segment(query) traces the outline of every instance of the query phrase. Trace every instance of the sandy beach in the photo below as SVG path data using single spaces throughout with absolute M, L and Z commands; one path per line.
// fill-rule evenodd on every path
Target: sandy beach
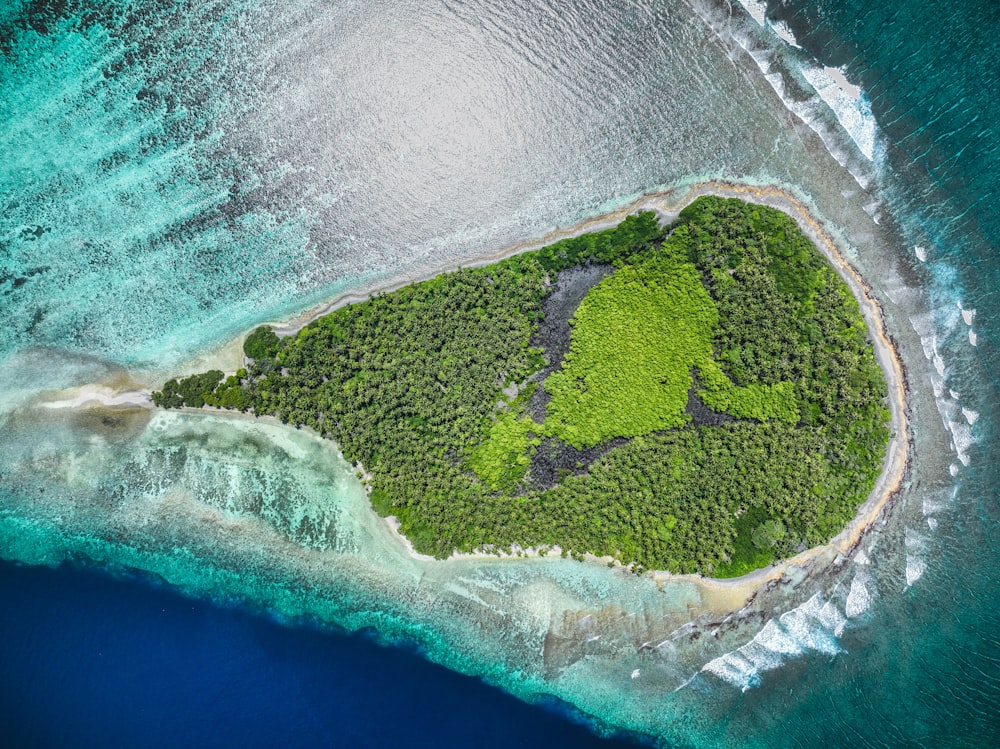
M 86 385 L 57 392 L 56 398 L 42 401 L 41 405 L 46 408 L 55 409 L 99 407 L 112 408 L 116 407 L 141 408 L 149 408 L 153 406 L 149 391 L 134 389 L 117 389 L 108 385 L 94 384 Z

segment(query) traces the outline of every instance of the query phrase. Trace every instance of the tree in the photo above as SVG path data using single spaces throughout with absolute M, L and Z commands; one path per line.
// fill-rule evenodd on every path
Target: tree
M 247 357 L 254 360 L 272 359 L 277 353 L 280 348 L 280 339 L 269 326 L 260 326 L 247 336 L 243 345 L 244 352 Z

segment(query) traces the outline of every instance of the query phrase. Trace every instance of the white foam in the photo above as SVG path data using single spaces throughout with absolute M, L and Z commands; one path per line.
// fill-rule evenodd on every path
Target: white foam
M 949 466 L 949 472 L 952 477 L 954 477 L 958 475 L 960 469 L 958 464 L 953 462 Z
M 802 49 L 787 23 L 783 21 L 778 21 L 776 22 L 768 22 L 768 24 L 773 31 L 785 42 L 798 49 Z
M 788 656 L 794 656 L 801 655 L 804 651 L 803 645 L 795 638 L 778 622 L 772 618 L 752 641 L 770 653 Z
M 930 377 L 931 381 L 933 394 L 938 401 L 941 402 L 941 397 L 944 393 L 945 389 L 944 381 L 938 377 L 932 376 Z
M 710 661 L 702 669 L 745 691 L 761 684 L 761 676 L 764 672 L 778 668 L 788 660 L 810 652 L 816 652 L 831 655 L 841 652 L 837 639 L 842 632 L 847 619 L 833 604 L 825 600 L 817 593 L 801 605 L 767 622 L 751 641 L 733 651 Z
M 952 399 L 956 400 L 956 401 L 960 399 L 960 394 L 956 391 L 953 389 L 949 388 L 949 393 Z
M 914 315 L 908 318 L 912 328 L 921 338 L 931 334 L 933 330 L 933 324 L 929 312 L 924 314 Z
M 832 112 L 840 127 L 868 160 L 872 162 L 877 128 L 868 103 L 863 97 L 855 100 L 826 72 L 820 67 L 803 63 L 799 69 L 806 83 L 816 90 L 817 96 L 804 100 L 798 95 L 788 95 L 782 74 L 772 70 L 773 51 L 761 48 L 756 40 L 743 37 L 729 26 L 731 37 L 755 62 L 766 80 L 788 109 L 819 136 L 831 156 L 850 173 L 863 189 L 869 189 L 873 178 L 846 149 L 839 132 L 835 132 L 827 126 L 827 112 Z M 756 0 L 740 0 L 742 5 L 761 27 L 771 27 L 779 36 L 777 28 L 766 21 L 764 4 Z M 706 18 L 717 29 L 719 19 Z M 817 82 L 824 88 L 823 93 L 816 89 Z
M 880 218 L 881 202 L 877 199 L 873 199 L 864 203 L 862 207 L 865 212 L 876 224 L 880 224 Z
M 922 577 L 927 568 L 927 564 L 923 557 L 907 554 L 906 561 L 905 578 L 907 587 L 911 586 Z
M 945 395 L 945 388 L 943 380 L 932 375 L 931 376 L 932 387 L 935 395 L 935 402 L 943 423 L 947 426 L 948 422 L 959 418 L 959 403 Z
M 970 330 L 968 332 L 969 341 L 972 346 L 977 346 L 977 335 L 974 331 Z
M 906 550 L 906 565 L 905 572 L 906 586 L 909 587 L 922 577 L 927 568 L 926 555 L 927 537 L 911 528 L 907 528 L 904 537 L 904 543 Z
M 917 258 L 922 262 L 926 262 L 927 256 L 926 249 L 921 246 L 914 246 L 914 252 Z
M 978 421 L 979 417 L 979 412 L 969 409 L 963 407 L 961 410 L 963 415 L 966 419 L 969 425 L 973 425 Z
M 957 456 L 959 460 L 964 466 L 968 466 L 970 462 L 970 458 L 968 454 L 968 449 L 975 441 L 969 424 L 948 419 L 945 423 L 952 435 L 952 444 Z
M 682 625 L 669 634 L 666 640 L 655 647 L 660 647 L 672 640 L 676 640 L 688 636 L 698 629 L 698 627 L 693 620 Z
M 870 560 L 866 553 L 863 549 L 860 549 L 854 557 L 854 563 L 861 565 L 866 565 L 870 564 Z
M 926 521 L 930 530 L 934 531 L 938 528 L 938 523 L 937 519 L 932 517 L 927 517 Z
M 924 356 L 933 364 L 939 375 L 943 376 L 948 368 L 939 351 L 939 342 L 948 339 L 956 331 L 961 323 L 961 317 L 964 313 L 949 305 L 933 311 L 909 317 L 910 324 L 919 337 Z
M 854 576 L 845 604 L 845 615 L 849 618 L 855 618 L 859 616 L 869 609 L 873 601 L 873 596 L 868 586 L 869 580 L 868 573 L 862 574 L 863 568 Z
M 630 678 L 634 680 L 640 676 L 640 669 L 636 668 L 631 673 Z
M 780 651 L 767 647 L 766 643 L 756 637 L 741 649 L 741 654 L 754 671 L 759 676 L 768 671 L 776 669 L 783 665 L 786 659 Z M 801 653 L 793 652 L 786 655 L 795 656 Z M 770 633 L 764 636 L 770 637 Z
M 841 125 L 868 160 L 873 161 L 878 129 L 870 105 L 862 95 L 860 89 L 849 83 L 840 69 L 805 66 L 801 72 L 820 97 L 830 108 Z
M 841 634 L 846 619 L 832 603 L 820 601 L 811 607 L 807 603 L 781 615 L 779 619 L 786 631 L 807 649 L 832 655 L 842 652 L 836 638 Z M 818 620 L 822 627 L 815 626 Z M 810 602 L 818 597 L 814 596 Z
M 847 618 L 845 614 L 840 611 L 832 601 L 824 601 L 817 593 L 808 601 L 804 605 L 808 610 L 812 601 L 816 600 L 815 611 L 811 613 L 815 618 L 836 636 L 838 637 L 842 634 L 847 622 Z
M 944 503 L 930 499 L 924 498 L 922 505 L 922 511 L 925 516 L 934 515 L 946 509 L 946 505 Z
M 761 682 L 760 675 L 748 661 L 738 653 L 734 651 L 712 660 L 700 669 L 712 673 L 721 679 L 745 692 L 751 688 L 759 686 Z
M 925 358 L 931 360 L 936 353 L 936 337 L 933 335 L 920 335 L 920 342 Z M 918 334 L 921 332 L 917 329 Z

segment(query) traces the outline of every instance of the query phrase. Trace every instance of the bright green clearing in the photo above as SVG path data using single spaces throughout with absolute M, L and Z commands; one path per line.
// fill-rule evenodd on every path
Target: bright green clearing
M 785 382 L 772 386 L 736 387 L 714 362 L 712 342 L 718 320 L 718 310 L 692 263 L 678 260 L 676 242 L 668 240 L 660 250 L 643 261 L 622 267 L 590 291 L 574 315 L 570 352 L 565 357 L 562 369 L 545 379 L 544 388 L 552 395 L 544 431 L 580 448 L 593 446 L 613 437 L 635 437 L 658 430 L 681 427 L 691 419 L 685 412 L 694 371 L 701 373 L 701 399 L 721 412 L 758 420 L 777 419 L 794 424 L 798 419 L 793 383 Z
M 540 444 L 540 439 L 535 435 L 542 430 L 529 418 L 520 416 L 512 411 L 506 411 L 497 416 L 490 429 L 488 438 L 475 448 L 470 457 L 468 463 L 482 481 L 492 490 L 513 492 L 524 477 L 531 463 L 531 448 L 536 447 Z

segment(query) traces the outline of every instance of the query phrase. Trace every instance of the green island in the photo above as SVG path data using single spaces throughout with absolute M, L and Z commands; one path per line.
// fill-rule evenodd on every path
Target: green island
M 564 556 L 606 555 L 638 572 L 648 569 L 736 577 L 833 538 L 853 517 L 878 478 L 889 435 L 886 385 L 856 301 L 836 272 L 786 213 L 734 199 L 702 197 L 664 229 L 651 211 L 630 216 L 614 228 L 575 237 L 483 267 L 449 273 L 337 309 L 282 339 L 266 326 L 256 329 L 243 343 L 249 366 L 228 377 L 218 370 L 168 382 L 152 398 L 161 408 L 214 406 L 272 416 L 335 440 L 347 459 L 364 467 L 372 505 L 382 516 L 394 516 L 417 551 L 443 558 L 455 552 L 559 548 Z

